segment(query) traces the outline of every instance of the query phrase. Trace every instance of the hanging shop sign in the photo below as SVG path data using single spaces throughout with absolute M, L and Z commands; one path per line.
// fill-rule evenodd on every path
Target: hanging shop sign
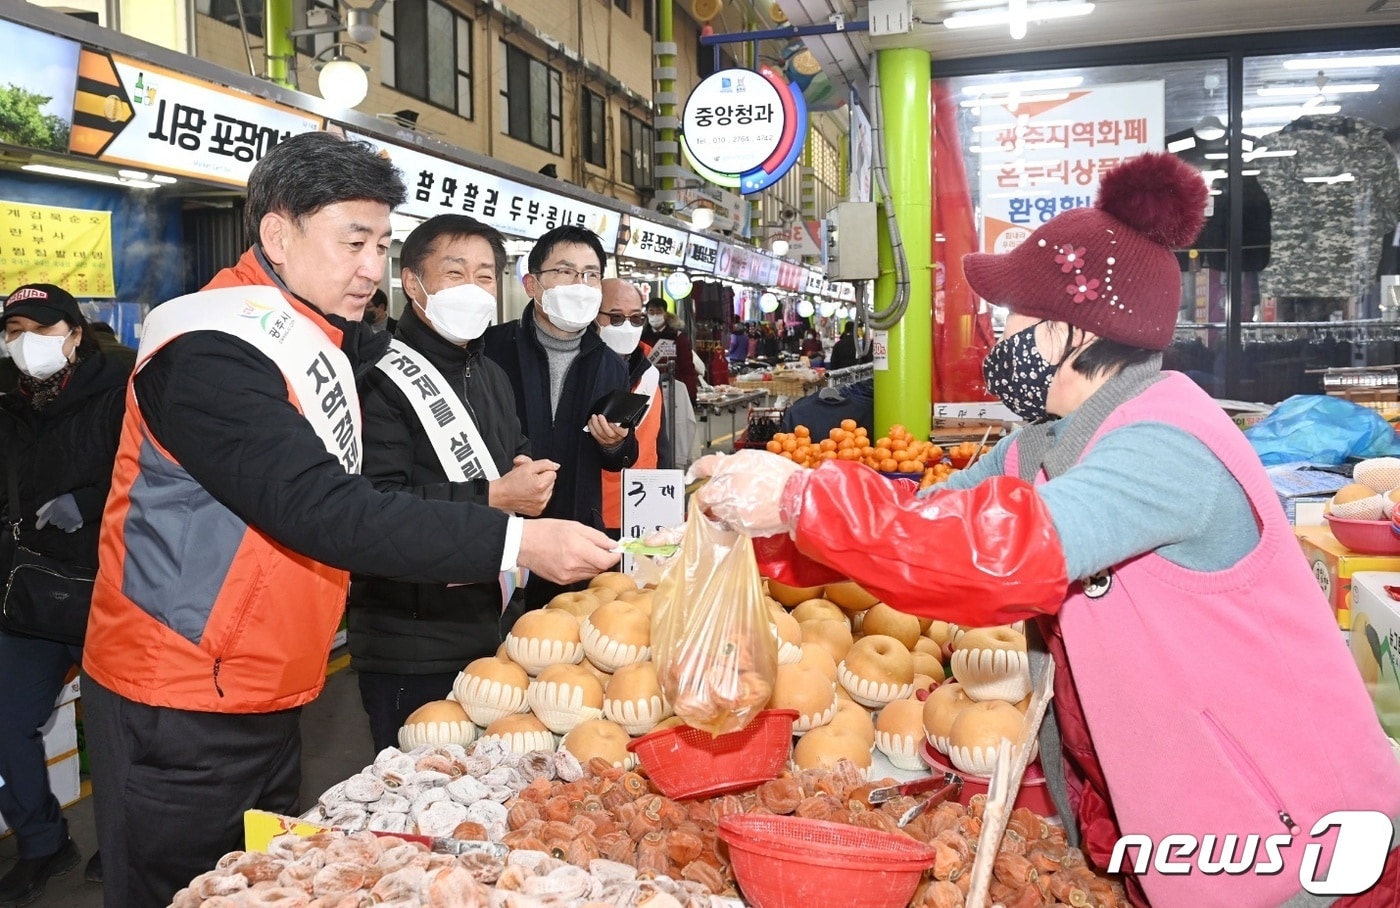
M 1164 84 L 1160 79 L 1141 82 L 1101 85 L 1086 89 L 1015 98 L 987 99 L 972 110 L 979 115 L 979 177 L 983 251 L 1001 253 L 1012 250 L 1040 225 L 1065 210 L 1092 205 L 1101 177 L 1125 160 L 1145 152 L 1164 149 Z
M 111 213 L 107 211 L 24 204 L 6 201 L 1 204 L 3 231 L 0 235 L 0 286 L 11 288 L 30 283 L 51 283 L 62 287 L 78 298 L 111 298 L 115 296 L 111 235 Z
M 610 210 L 411 149 L 366 136 L 353 134 L 349 137 L 369 143 L 388 156 L 401 171 L 409 190 L 407 201 L 396 210 L 401 213 L 427 218 L 444 213 L 466 214 L 512 236 L 536 239 L 555 227 L 573 224 L 597 233 L 605 250 L 616 249 L 621 215 Z
M 324 129 L 325 121 L 318 117 L 131 58 L 84 48 L 79 61 L 70 149 L 73 153 L 114 163 L 233 186 L 244 187 L 253 166 L 274 146 L 292 135 Z
M 11 50 L 0 56 L 0 110 L 6 113 L 0 117 L 0 143 L 59 153 L 66 152 L 73 118 L 73 102 L 78 60 L 81 48 L 77 42 L 0 19 L 0 46 Z
M 822 291 L 824 280 L 822 273 L 814 270 L 809 269 L 805 271 L 803 290 L 808 294 L 815 295 L 820 295 Z
M 618 254 L 628 258 L 680 267 L 684 264 L 686 256 L 687 232 L 628 215 L 626 224 L 621 227 L 618 245 Z
M 774 68 L 763 64 L 756 72 L 740 68 L 722 70 L 703 80 L 688 97 L 682 116 L 682 148 L 687 159 L 699 175 L 710 182 L 748 194 L 760 192 L 781 178 L 795 164 L 807 134 L 807 110 L 801 92 L 794 92 L 785 78 Z
M 714 275 L 720 243 L 695 234 L 690 234 L 684 262 L 684 266 L 688 271 Z

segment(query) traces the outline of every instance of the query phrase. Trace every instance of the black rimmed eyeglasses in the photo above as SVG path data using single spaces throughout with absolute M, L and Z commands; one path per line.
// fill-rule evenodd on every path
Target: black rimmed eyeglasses
M 547 273 L 551 273 L 557 276 L 562 282 L 573 283 L 582 282 L 589 285 L 596 286 L 601 282 L 603 272 L 596 270 L 579 270 L 565 266 L 560 266 L 554 268 L 542 269 L 534 274 L 538 276 Z

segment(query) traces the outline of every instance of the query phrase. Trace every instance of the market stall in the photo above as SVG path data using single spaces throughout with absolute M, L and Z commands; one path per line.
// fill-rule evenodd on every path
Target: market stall
M 667 589 L 639 588 L 631 576 L 605 573 L 586 591 L 562 594 L 545 609 L 522 616 L 497 655 L 465 666 L 449 700 L 427 704 L 400 731 L 400 749 L 386 749 L 359 773 L 329 788 L 299 820 L 249 814 L 247 851 L 232 853 L 175 897 L 174 908 L 278 904 L 361 904 L 355 898 L 406 905 L 654 906 L 958 906 L 966 904 L 1126 904 L 1120 884 L 1092 873 L 1058 826 L 1035 765 L 1007 799 L 988 794 L 989 776 L 1017 740 L 1024 761 L 1046 696 L 1032 697 L 1024 638 L 1016 628 L 968 630 L 899 613 L 850 582 L 810 588 L 755 584 L 774 662 L 760 703 L 745 686 L 703 704 L 665 695 L 688 664 L 685 645 L 665 638 Z M 746 711 L 752 718 L 742 729 L 712 737 L 703 720 L 727 724 Z M 974 893 L 977 854 L 984 854 L 987 902 Z M 761 669 L 762 654 L 749 654 L 747 665 Z

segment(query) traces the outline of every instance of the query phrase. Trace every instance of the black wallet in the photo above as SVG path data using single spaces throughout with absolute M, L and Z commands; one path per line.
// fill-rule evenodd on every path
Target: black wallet
M 624 390 L 617 390 L 597 401 L 592 408 L 591 414 L 601 414 L 610 422 L 628 429 L 635 429 L 645 414 L 650 400 L 648 395 L 634 393 Z

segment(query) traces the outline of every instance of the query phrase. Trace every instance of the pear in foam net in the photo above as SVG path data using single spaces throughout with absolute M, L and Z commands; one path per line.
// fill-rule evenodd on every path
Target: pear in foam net
M 584 652 L 580 637 L 580 620 L 570 612 L 560 609 L 546 608 L 526 612 L 519 617 L 506 638 L 507 652 L 512 660 L 524 668 L 532 678 L 548 667 L 560 663 L 576 664 L 584 658 Z
M 1025 635 L 1011 628 L 1003 627 L 971 629 L 957 639 L 951 661 L 953 675 L 962 685 L 968 696 L 976 700 L 1003 700 L 1015 703 L 1031 691 L 1031 685 Z
M 453 686 L 453 697 L 476 725 L 484 727 L 504 716 L 527 711 L 526 694 L 530 680 L 524 669 L 507 658 L 497 656 L 476 659 L 460 672 Z
M 767 709 L 793 709 L 799 714 L 793 725 L 794 734 L 800 735 L 830 722 L 837 712 L 837 699 L 835 686 L 818 668 L 799 663 L 779 665 L 772 694 Z
M 838 668 L 838 677 L 841 684 L 857 703 L 877 710 L 890 702 L 911 696 L 915 664 L 910 653 L 898 639 L 882 635 L 868 635 L 855 642 Z
M 902 699 L 887 704 L 880 712 L 875 724 L 876 735 L 875 740 L 876 747 L 885 755 L 896 768 L 907 770 L 927 769 L 920 754 L 925 738 L 923 726 L 923 704 L 915 699 Z
M 477 737 L 477 730 L 460 704 L 452 700 L 441 700 L 427 703 L 410 714 L 401 728 L 398 736 L 401 750 L 409 750 L 423 745 L 440 746 L 451 744 L 468 745 Z

